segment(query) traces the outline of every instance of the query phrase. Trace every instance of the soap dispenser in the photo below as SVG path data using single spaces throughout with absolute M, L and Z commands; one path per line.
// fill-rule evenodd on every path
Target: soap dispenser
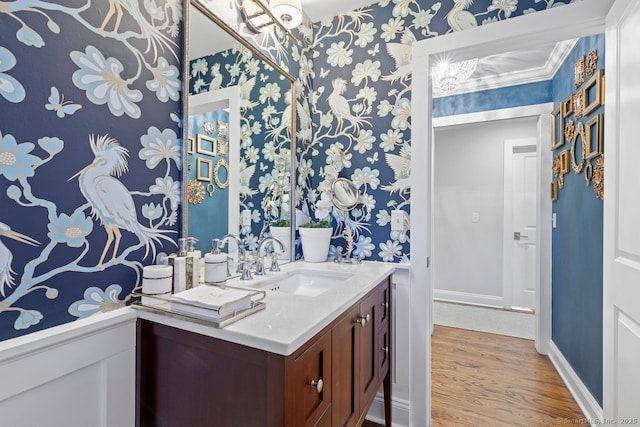
M 193 266 L 191 277 L 192 286 L 195 287 L 200 284 L 200 266 L 201 268 L 200 259 L 202 258 L 202 254 L 200 250 L 195 250 L 195 245 L 199 240 L 193 237 L 187 237 L 187 257 L 192 258 Z
M 220 247 L 223 242 L 219 239 L 212 239 L 212 249 L 210 253 L 205 254 L 205 283 L 210 284 L 218 284 L 224 282 L 227 276 L 226 270 L 227 254 L 220 251 Z
M 192 280 L 193 258 L 187 256 L 188 248 L 188 242 L 187 238 L 178 238 L 178 252 L 169 256 L 169 262 L 173 267 L 173 292 L 176 293 L 183 291 L 192 287 L 187 284 Z M 188 260 L 190 260 L 191 268 L 188 268 Z

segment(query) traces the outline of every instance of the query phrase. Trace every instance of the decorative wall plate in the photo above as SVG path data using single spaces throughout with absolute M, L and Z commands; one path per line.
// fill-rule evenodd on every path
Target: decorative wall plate
M 594 190 L 597 198 L 603 200 L 604 198 L 604 153 L 596 160 L 596 164 L 593 170 L 593 174 Z
M 207 120 L 205 120 L 203 124 L 203 129 L 208 135 L 212 135 L 215 129 L 214 125 L 211 121 Z
M 576 88 L 578 88 L 584 83 L 585 77 L 585 59 L 582 55 L 574 65 L 574 83 Z
M 187 201 L 192 204 L 200 204 L 204 200 L 205 192 L 204 188 L 201 182 L 194 180 L 190 180 L 187 185 Z

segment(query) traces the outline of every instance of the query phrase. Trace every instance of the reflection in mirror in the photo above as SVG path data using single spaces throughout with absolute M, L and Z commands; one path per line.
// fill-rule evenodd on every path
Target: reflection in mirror
M 211 239 L 230 233 L 241 236 L 249 250 L 256 250 L 258 242 L 270 232 L 269 225 L 274 222 L 291 226 L 292 156 L 295 137 L 295 114 L 292 108 L 294 78 L 228 28 L 208 10 L 193 1 L 189 10 L 189 93 L 188 106 L 189 116 L 185 126 L 189 138 L 196 142 L 194 150 L 187 150 L 185 184 L 199 180 L 205 188 L 204 200 L 198 204 L 186 203 L 184 233 L 199 239 L 197 248 L 207 253 L 211 248 Z M 197 171 L 198 158 L 204 158 L 214 166 L 208 175 L 206 171 Z M 227 162 L 227 167 L 218 167 L 222 161 Z M 290 247 L 292 238 L 290 232 L 288 236 Z
M 345 178 L 338 178 L 333 182 L 331 196 L 333 204 L 340 210 L 348 211 L 354 208 L 358 202 L 359 196 L 358 189 L 353 182 Z

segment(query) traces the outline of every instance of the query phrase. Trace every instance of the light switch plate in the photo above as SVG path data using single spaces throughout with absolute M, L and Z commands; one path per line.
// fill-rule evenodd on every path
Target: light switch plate
M 479 221 L 479 212 L 472 212 L 472 223 L 478 223 Z
M 240 222 L 241 222 L 240 226 L 250 226 L 251 224 L 251 210 L 247 209 L 246 209 L 241 212 L 241 218 Z
M 556 213 L 552 213 L 552 228 L 556 228 Z
M 404 211 L 402 210 L 392 210 L 391 213 L 391 231 L 403 231 L 404 229 Z

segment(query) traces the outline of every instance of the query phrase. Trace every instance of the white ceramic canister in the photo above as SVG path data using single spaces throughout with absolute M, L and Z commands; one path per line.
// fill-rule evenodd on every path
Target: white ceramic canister
M 206 253 L 204 259 L 205 257 L 205 283 L 209 284 L 216 283 L 220 283 L 225 281 L 227 277 L 226 275 L 227 267 L 226 265 L 227 261 L 227 254 L 223 253 L 216 254 L 210 253 Z
M 150 265 L 143 268 L 142 291 L 143 296 L 141 301 L 143 305 L 157 305 L 161 304 L 171 295 L 173 283 L 173 267 L 169 265 Z M 144 295 L 149 295 L 149 297 L 145 297 Z

